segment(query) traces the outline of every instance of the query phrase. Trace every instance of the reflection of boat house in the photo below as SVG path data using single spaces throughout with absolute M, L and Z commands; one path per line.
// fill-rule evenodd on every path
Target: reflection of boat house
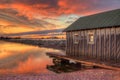
M 120 63 L 120 9 L 116 9 L 118 10 L 115 10 L 104 12 L 98 14 L 82 17 L 80 18 L 72 24 L 67 28 L 63 31 L 66 32 L 67 38 L 67 47 L 66 52 L 68 56 L 71 56 L 79 58 L 80 57 L 84 57 L 94 59 L 98 59 L 96 60 L 111 62 L 116 63 Z

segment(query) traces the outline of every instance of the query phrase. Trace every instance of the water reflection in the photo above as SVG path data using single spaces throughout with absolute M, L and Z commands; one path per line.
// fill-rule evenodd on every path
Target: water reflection
M 0 41 L 0 74 L 7 74 L 16 73 L 14 74 L 19 73 L 23 73 L 21 74 L 26 73 L 46 73 L 50 72 L 46 69 L 46 65 L 52 65 L 53 63 L 52 64 L 52 59 L 47 56 L 46 55 L 45 53 L 50 51 L 51 52 L 61 52 L 60 50 L 56 50 L 47 48 L 41 48 L 27 45 L 14 43 Z
M 81 63 L 75 63 L 71 62 L 68 60 L 61 59 L 57 58 L 53 58 L 53 61 L 54 65 L 47 65 L 47 69 L 56 73 L 63 73 L 76 71 L 81 70 L 82 66 L 81 68 Z
M 61 58 L 60 58 L 53 56 L 49 56 L 53 58 L 53 64 L 51 65 L 47 65 L 47 69 L 56 73 L 62 73 L 73 72 L 81 70 L 93 69 L 97 69 L 100 68 L 100 67 L 92 65 L 90 65 L 82 63 L 69 60 Z

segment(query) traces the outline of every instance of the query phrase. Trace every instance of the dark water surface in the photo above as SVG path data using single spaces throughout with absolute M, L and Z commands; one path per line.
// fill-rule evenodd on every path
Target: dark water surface
M 29 73 L 49 73 L 50 71 L 46 69 L 47 64 L 48 65 L 52 65 L 53 63 L 52 64 L 52 59 L 47 56 L 46 53 L 47 52 L 58 52 L 62 53 L 64 51 L 58 50 L 47 48 L 39 47 L 35 46 L 31 46 L 17 43 L 12 43 L 8 42 L 0 41 L 0 74 L 22 74 L 26 73 L 24 74 Z

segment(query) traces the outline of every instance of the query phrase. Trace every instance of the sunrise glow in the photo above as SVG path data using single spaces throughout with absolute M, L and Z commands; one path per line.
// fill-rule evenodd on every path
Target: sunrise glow
M 80 17 L 82 16 L 89 15 L 109 10 L 120 8 L 119 1 L 119 0 L 81 0 L 43 0 L 5 0 L 1 0 L 0 3 L 0 35 L 5 35 L 13 37 L 19 36 L 19 37 L 23 37 L 26 36 L 30 38 L 34 38 L 38 37 L 39 38 L 43 37 L 43 35 L 39 34 L 35 34 L 36 30 L 38 32 L 49 30 L 61 29 L 65 29 L 67 27 L 75 21 Z M 52 34 L 50 35 L 47 33 L 51 33 L 54 31 L 47 31 L 49 32 L 45 33 L 44 32 L 44 37 L 49 36 L 53 36 Z M 24 35 L 22 34 L 26 32 L 30 32 L 34 34 L 26 34 Z M 66 36 L 61 33 L 61 36 L 65 37 Z M 19 35 L 16 34 L 20 33 L 19 34 Z M 58 36 L 57 34 L 56 36 Z M 14 33 L 14 36 L 13 35 Z M 23 35 L 20 35 L 21 34 Z

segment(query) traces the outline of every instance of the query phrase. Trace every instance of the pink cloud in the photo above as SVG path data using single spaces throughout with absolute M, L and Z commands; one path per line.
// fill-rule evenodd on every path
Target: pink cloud
M 14 0 L 10 3 L 8 3 L 0 4 L 0 9 L 5 8 L 10 8 L 15 10 L 19 13 L 16 15 L 21 16 L 25 16 L 29 18 L 30 19 L 34 18 L 34 16 L 50 17 L 54 17 L 64 14 L 77 14 L 82 15 L 96 13 L 97 9 L 101 9 L 103 5 L 104 6 L 104 7 L 109 5 L 107 3 L 105 4 L 106 3 L 103 4 L 103 0 L 99 1 L 100 0 L 53 0 L 53 3 L 47 0 L 45 1 L 38 1 L 38 3 L 34 1 L 31 1 L 31 3 L 27 0 L 23 1 L 23 4 L 22 1 L 14 1 Z M 111 4 L 113 3 L 112 1 Z

